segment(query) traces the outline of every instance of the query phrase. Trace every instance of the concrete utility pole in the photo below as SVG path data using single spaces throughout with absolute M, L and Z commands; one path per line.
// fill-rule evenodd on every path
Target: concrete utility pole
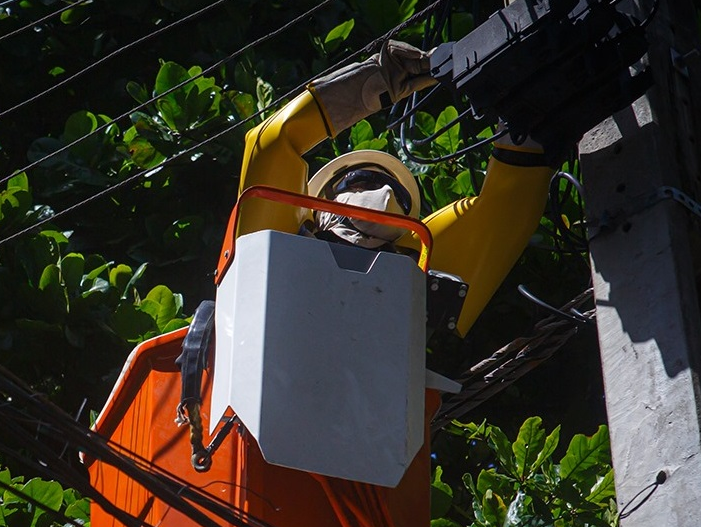
M 580 143 L 580 157 L 585 183 L 588 217 L 591 222 L 590 242 L 599 335 L 618 502 L 622 527 L 701 526 L 701 386 L 698 378 L 701 361 L 701 320 L 692 240 L 698 240 L 701 208 L 695 205 L 701 194 L 701 59 L 696 10 L 691 0 L 659 0 L 659 9 L 648 31 L 651 46 L 649 57 L 656 83 L 646 96 L 589 132 Z M 652 2 L 646 2 L 639 11 L 648 12 Z

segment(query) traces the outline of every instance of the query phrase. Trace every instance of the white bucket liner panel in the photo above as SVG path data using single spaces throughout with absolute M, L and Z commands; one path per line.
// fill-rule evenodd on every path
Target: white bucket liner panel
M 235 259 L 219 286 L 216 298 L 216 345 L 211 413 L 212 429 L 230 405 L 259 444 L 265 459 L 270 463 L 321 474 L 391 487 L 396 486 L 423 442 L 425 370 L 425 276 L 410 257 L 386 252 L 377 252 L 274 231 L 259 231 L 238 238 Z

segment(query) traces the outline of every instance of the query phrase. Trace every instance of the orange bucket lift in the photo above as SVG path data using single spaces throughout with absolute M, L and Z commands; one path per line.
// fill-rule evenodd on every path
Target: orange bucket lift
M 233 210 L 218 268 L 214 338 L 201 377 L 201 428 L 217 441 L 217 449 L 206 463 L 192 451 L 188 429 L 173 422 L 181 401 L 181 371 L 175 360 L 181 355 L 188 327 L 147 341 L 134 348 L 94 428 L 125 454 L 177 477 L 187 487 L 199 489 L 231 511 L 238 521 L 227 521 L 199 507 L 217 525 L 272 525 L 277 527 L 426 526 L 429 522 L 429 459 L 427 426 L 438 405 L 438 391 L 458 391 L 459 385 L 425 369 L 426 279 L 432 237 L 424 224 L 409 217 L 380 212 L 263 186 L 245 190 Z M 320 210 L 413 230 L 423 242 L 418 262 L 409 256 L 340 245 L 304 236 L 267 230 L 235 237 L 242 202 L 260 198 L 310 210 Z M 135 480 L 99 459 L 85 459 L 92 485 L 118 507 L 149 524 L 176 527 L 199 526 L 198 522 L 161 501 Z M 99 527 L 122 524 L 94 504 L 90 522 Z M 221 443 L 222 427 L 234 428 Z

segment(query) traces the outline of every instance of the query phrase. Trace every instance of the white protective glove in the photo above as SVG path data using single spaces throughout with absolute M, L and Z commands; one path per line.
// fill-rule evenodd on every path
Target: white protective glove
M 333 136 L 364 118 L 406 97 L 414 92 L 430 86 L 438 82 L 429 75 L 431 51 L 426 52 L 403 42 L 387 40 L 380 51 L 361 63 L 354 63 L 312 82 L 308 87 L 322 107 Z

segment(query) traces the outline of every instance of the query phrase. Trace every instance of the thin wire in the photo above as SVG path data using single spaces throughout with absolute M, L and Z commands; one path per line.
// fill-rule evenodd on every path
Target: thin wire
M 0 42 L 1 42 L 29 29 L 32 29 L 38 25 L 68 10 L 84 4 L 92 2 L 92 0 L 80 0 L 75 3 L 70 4 L 65 7 L 51 13 L 35 21 L 33 21 L 26 25 L 10 32 L 4 35 L 0 36 Z M 10 0 L 1 4 L 0 7 L 1 8 L 15 0 Z
M 554 314 L 571 321 L 578 323 L 592 323 L 592 320 L 578 312 L 572 313 L 568 313 L 552 306 L 534 295 L 529 291 L 526 288 L 522 283 L 517 288 L 520 293 L 527 298 L 541 307 L 542 307 Z
M 154 31 L 112 52 L 103 57 L 79 71 L 67 77 L 54 85 L 19 103 L 7 109 L 0 112 L 0 118 L 4 117 L 16 110 L 36 101 L 46 95 L 64 86 L 79 77 L 99 66 L 114 57 L 142 43 L 151 39 L 172 28 L 189 21 L 220 5 L 227 0 L 218 0 L 213 3 L 199 10 Z
M 61 211 L 57 212 L 52 216 L 43 219 L 35 223 L 0 240 L 0 246 L 29 232 L 41 226 L 65 215 L 85 205 L 102 197 L 110 194 L 120 188 L 142 177 L 156 173 L 173 161 L 194 152 L 203 146 L 215 140 L 249 122 L 265 112 L 269 109 L 275 107 L 282 101 L 296 93 L 301 87 L 297 87 L 271 103 L 271 104 L 248 117 L 186 149 L 164 160 L 154 167 L 139 172 L 74 204 Z
M 0 179 L 0 184 L 5 183 L 17 174 L 29 170 L 67 150 L 91 136 L 95 135 L 118 121 L 129 116 L 135 111 L 142 109 L 152 103 L 218 68 L 222 65 L 261 43 L 277 35 L 328 4 L 332 0 L 324 0 L 323 2 L 271 33 L 247 45 L 199 73 L 180 83 L 111 120 L 99 126 L 91 132 L 61 147 L 56 150 Z M 419 19 L 423 18 L 445 0 L 437 0 L 418 13 L 415 14 L 404 22 L 349 56 L 310 79 L 309 82 L 332 71 L 339 66 L 346 63 L 360 55 L 374 50 L 377 44 L 387 40 Z
M 379 43 L 394 35 L 441 4 L 444 0 L 438 0 L 400 25 L 389 31 L 360 50 L 354 53 L 304 82 L 277 99 L 267 106 L 235 124 L 168 158 L 155 166 L 137 173 L 67 208 L 41 220 L 4 238 L 0 239 L 0 246 L 24 235 L 91 202 L 111 193 L 124 186 L 140 178 L 157 172 L 169 163 L 190 153 L 249 122 L 272 108 L 277 107 L 281 102 L 294 95 L 312 81 L 338 68 L 340 64 L 349 62 L 367 50 L 371 50 Z M 331 1 L 326 0 L 316 7 L 264 38 L 271 37 L 311 12 L 315 11 Z M 35 162 L 34 165 L 71 146 L 99 130 L 99 128 L 78 140 Z M 186 81 L 161 95 L 162 96 L 187 83 Z M 254 45 L 264 39 L 259 39 L 246 47 Z M 114 120 L 102 126 L 103 127 L 112 124 Z M 9 176 L 0 182 L 4 182 L 13 176 Z M 238 53 L 242 52 L 246 48 L 242 48 Z M 29 169 L 26 167 L 19 172 Z M 148 101 L 145 105 L 152 101 Z
M 324 0 L 324 1 L 281 27 L 277 30 L 262 37 L 250 43 L 205 69 L 199 73 L 142 103 L 113 119 L 99 126 L 91 132 L 63 146 L 41 158 L 15 171 L 11 174 L 0 179 L 0 185 L 6 182 L 18 173 L 22 173 L 35 167 L 47 160 L 52 158 L 64 152 L 86 139 L 100 132 L 120 120 L 129 116 L 136 111 L 145 108 L 150 104 L 220 67 L 220 66 L 244 53 L 250 49 L 278 35 L 310 15 L 329 4 L 333 0 Z
M 189 502 L 195 503 L 221 518 L 241 527 L 259 526 L 270 527 L 268 523 L 244 511 L 232 506 L 219 498 L 196 487 L 191 487 L 187 482 L 120 446 L 112 446 L 102 437 L 79 423 L 74 422 L 72 418 L 45 398 L 34 397 L 35 392 L 11 372 L 0 365 L 0 389 L 10 394 L 17 403 L 25 403 L 32 412 L 32 416 L 43 422 L 53 423 L 66 439 L 91 458 L 100 459 L 136 481 L 165 503 L 196 520 L 201 525 L 214 527 L 218 524 L 213 523 Z M 20 427 L 19 434 L 27 438 L 28 444 L 33 444 L 39 450 L 45 453 L 48 461 L 54 457 L 41 442 L 33 438 Z M 62 472 L 66 479 L 70 479 L 75 483 L 81 483 L 85 479 L 78 471 Z M 89 490 L 101 495 L 97 490 L 88 483 Z M 57 459 L 58 465 L 66 463 Z M 47 464 L 46 470 L 50 470 Z
M 400 143 L 404 152 L 409 159 L 420 164 L 432 164 L 447 161 L 461 157 L 469 152 L 473 151 L 493 142 L 498 139 L 504 136 L 508 133 L 508 129 L 504 128 L 493 135 L 489 137 L 467 146 L 453 153 L 433 158 L 425 158 L 417 156 L 410 151 L 407 142 L 405 127 L 405 122 L 400 127 Z

